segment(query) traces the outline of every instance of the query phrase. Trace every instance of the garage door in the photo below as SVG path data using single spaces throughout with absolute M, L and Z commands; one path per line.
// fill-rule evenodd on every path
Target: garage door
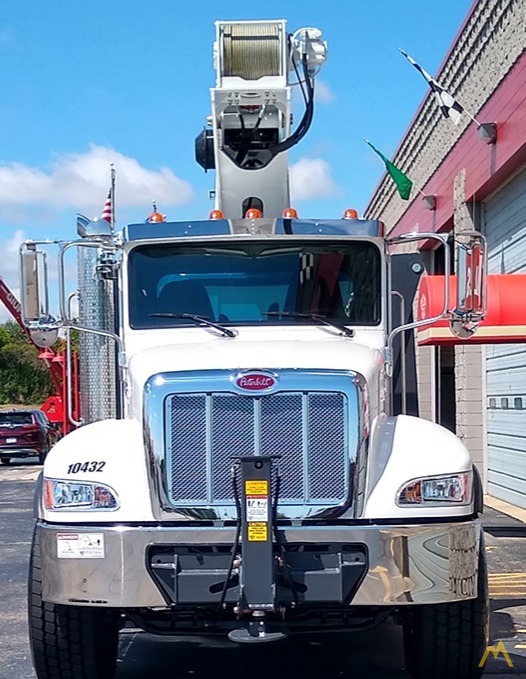
M 487 397 L 488 490 L 491 495 L 526 509 L 526 344 L 509 345 L 493 345 L 486 347 Z M 519 174 L 489 200 L 485 207 L 485 233 L 488 240 L 489 273 L 526 273 L 526 170 Z

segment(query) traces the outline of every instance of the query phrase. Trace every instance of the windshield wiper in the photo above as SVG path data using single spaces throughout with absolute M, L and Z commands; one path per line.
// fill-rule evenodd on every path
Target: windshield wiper
M 208 317 L 187 313 L 158 312 L 160 313 L 152 313 L 148 315 L 151 317 L 185 319 L 194 321 L 195 323 L 214 328 L 221 332 L 224 335 L 228 337 L 235 337 L 238 335 L 237 331 L 232 330 L 222 325 L 209 320 Z
M 277 316 L 314 320 L 324 325 L 331 327 L 340 331 L 340 335 L 348 337 L 354 337 L 354 330 L 347 328 L 344 324 L 334 320 L 330 320 L 324 315 L 314 313 L 275 311 L 268 311 L 265 315 L 272 316 Z

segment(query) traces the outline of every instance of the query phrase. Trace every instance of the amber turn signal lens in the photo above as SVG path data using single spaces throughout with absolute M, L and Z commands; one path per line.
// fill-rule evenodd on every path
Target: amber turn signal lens
M 165 220 L 165 216 L 160 213 L 153 211 L 150 215 L 148 219 L 149 223 L 158 223 L 166 221 Z
M 298 214 L 297 210 L 291 207 L 290 207 L 288 208 L 287 208 L 283 211 L 282 216 L 283 218 L 292 219 L 296 219 L 298 218 Z

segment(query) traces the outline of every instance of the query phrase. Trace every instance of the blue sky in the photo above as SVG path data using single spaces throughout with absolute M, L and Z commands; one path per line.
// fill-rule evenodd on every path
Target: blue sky
M 0 102 L 0 246 L 6 255 L 0 273 L 16 289 L 14 246 L 22 238 L 75 238 L 75 211 L 84 211 L 90 216 L 99 215 L 109 184 L 109 162 L 114 161 L 117 168 L 117 219 L 120 226 L 129 221 L 141 221 L 149 214 L 153 198 L 170 219 L 205 218 L 211 207 L 207 191 L 213 188 L 213 173 L 205 174 L 194 160 L 194 140 L 209 113 L 209 87 L 215 83 L 212 56 L 215 19 L 287 19 L 290 32 L 302 26 L 319 26 L 329 44 L 329 60 L 320 75 L 320 90 L 313 126 L 305 139 L 289 155 L 296 174 L 296 206 L 303 217 L 339 217 L 345 207 L 354 207 L 362 212 L 383 173 L 383 162 L 362 142 L 365 136 L 387 155 L 392 155 L 427 91 L 425 82 L 397 51 L 401 46 L 431 73 L 435 74 L 472 4 L 472 0 L 368 0 L 336 0 L 292 2 L 268 0 L 258 5 L 237 0 L 220 2 L 176 0 L 4 0 L 0 4 L 0 53 L 2 80 Z

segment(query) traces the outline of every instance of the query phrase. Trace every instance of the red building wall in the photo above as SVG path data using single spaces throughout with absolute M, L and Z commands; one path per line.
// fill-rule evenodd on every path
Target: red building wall
M 389 234 L 394 235 L 412 230 L 417 223 L 420 231 L 448 231 L 451 227 L 453 212 L 453 185 L 455 177 L 464 168 L 466 177 L 466 201 L 482 201 L 519 168 L 526 163 L 526 51 L 476 116 L 480 123 L 493 122 L 497 123 L 497 140 L 495 144 L 488 144 L 479 138 L 476 124 L 472 123 L 451 150 L 448 155 L 422 189 L 426 195 L 436 195 L 436 211 L 429 210 L 420 198 L 415 199 Z

